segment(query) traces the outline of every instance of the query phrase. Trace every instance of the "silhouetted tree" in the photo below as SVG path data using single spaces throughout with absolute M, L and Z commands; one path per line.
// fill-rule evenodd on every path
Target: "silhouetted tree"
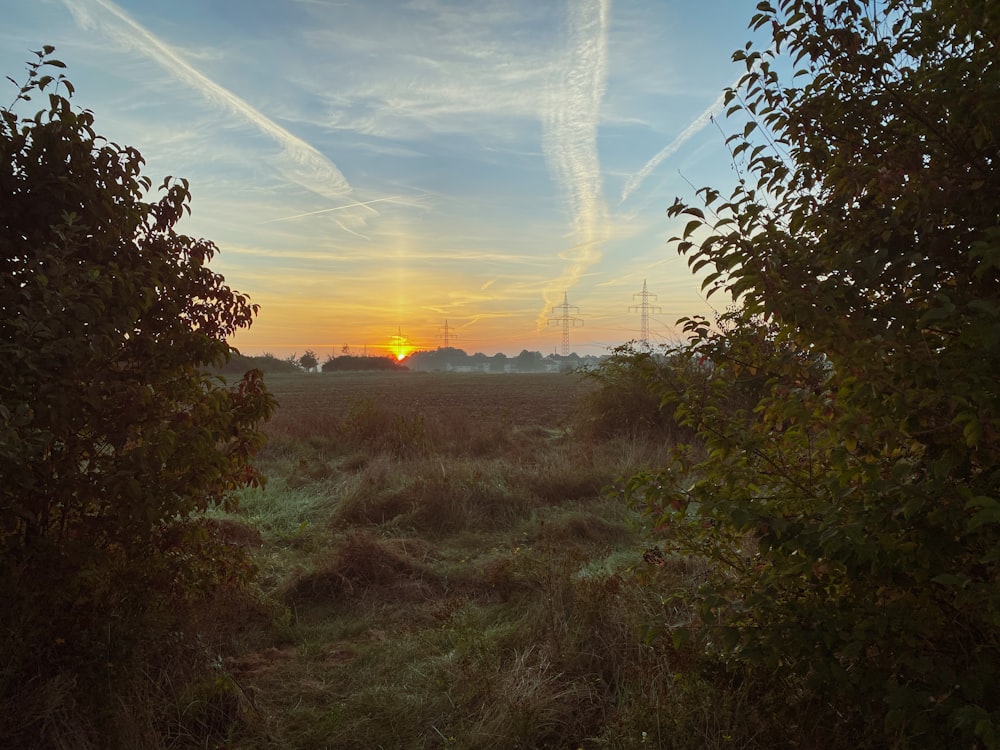
M 117 721 L 135 708 L 140 680 L 158 672 L 144 661 L 151 652 L 183 644 L 183 607 L 220 582 L 246 573 L 240 558 L 208 539 L 204 529 L 185 522 L 213 505 L 233 506 L 232 491 L 260 480 L 250 460 L 263 440 L 258 427 L 274 406 L 257 371 L 250 371 L 230 387 L 209 373 L 233 352 L 226 339 L 251 324 L 257 308 L 207 267 L 217 247 L 177 233 L 175 225 L 189 207 L 188 182 L 166 178 L 158 201 L 143 201 L 152 183 L 140 174 L 144 159 L 136 149 L 111 143 L 95 134 L 93 114 L 70 107 L 71 88 L 49 46 L 40 51 L 11 107 L 0 109 L 0 602 L 0 745 L 7 747 L 133 747 Z M 48 107 L 30 117 L 17 112 L 38 94 Z
M 298 361 L 301 367 L 308 371 L 311 371 L 317 367 L 319 363 L 315 353 L 311 350 L 307 350 Z

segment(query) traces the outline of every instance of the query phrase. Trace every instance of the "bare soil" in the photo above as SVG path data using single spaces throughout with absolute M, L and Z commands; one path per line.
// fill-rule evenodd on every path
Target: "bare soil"
M 450 417 L 462 417 L 520 426 L 566 427 L 572 423 L 578 413 L 581 399 L 595 387 L 593 382 L 578 374 L 520 374 L 379 372 L 362 373 L 269 374 L 265 381 L 278 400 L 282 416 L 346 413 L 354 403 L 373 398 L 380 406 L 388 406 L 402 414 L 435 414 L 446 420 Z

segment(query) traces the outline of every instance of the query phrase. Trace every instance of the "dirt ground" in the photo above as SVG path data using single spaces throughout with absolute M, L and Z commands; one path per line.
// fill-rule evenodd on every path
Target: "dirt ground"
M 518 374 L 381 372 L 362 373 L 269 374 L 265 380 L 279 402 L 279 409 L 284 417 L 300 414 L 343 414 L 355 403 L 370 398 L 401 413 L 437 414 L 444 419 L 461 416 L 491 421 L 498 419 L 521 426 L 566 426 L 572 423 L 581 399 L 594 388 L 594 383 L 578 374 Z

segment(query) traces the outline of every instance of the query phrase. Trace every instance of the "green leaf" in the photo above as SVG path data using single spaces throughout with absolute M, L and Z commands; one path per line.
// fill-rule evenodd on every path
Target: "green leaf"
M 675 649 L 681 650 L 688 646 L 692 640 L 692 634 L 690 629 L 685 627 L 674 627 L 670 630 L 673 645 Z
M 685 238 L 689 237 L 691 234 L 703 225 L 703 222 L 699 220 L 690 220 L 686 225 L 683 232 L 682 236 Z

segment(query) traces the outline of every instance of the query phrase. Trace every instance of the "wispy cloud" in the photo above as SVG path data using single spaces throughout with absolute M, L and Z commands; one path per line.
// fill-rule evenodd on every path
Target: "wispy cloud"
M 638 189 L 646 178 L 665 160 L 674 154 L 691 138 L 707 126 L 716 114 L 720 113 L 725 103 L 725 90 L 700 114 L 672 141 L 652 158 L 636 173 L 630 177 L 625 186 L 618 204 L 620 206 Z M 733 83 L 733 87 L 737 86 L 738 81 Z
M 388 196 L 367 201 L 354 203 L 287 216 L 273 219 L 263 222 L 264 224 L 282 221 L 286 221 L 321 214 L 345 210 L 358 207 L 366 207 L 372 204 L 397 199 L 403 196 Z
M 289 180 L 327 199 L 338 200 L 351 192 L 351 186 L 341 172 L 331 161 L 312 146 L 276 123 L 240 97 L 206 77 L 169 46 L 129 16 L 120 8 L 108 0 L 62 0 L 80 25 L 86 28 L 96 26 L 122 47 L 135 50 L 157 63 L 175 78 L 190 86 L 211 102 L 225 108 L 277 142 L 282 148 L 282 154 L 274 160 L 275 167 Z M 103 12 L 103 17 L 92 14 L 95 9 Z
M 372 4 L 358 4 L 337 12 L 337 25 L 328 24 L 329 10 L 318 6 L 309 6 L 317 25 L 305 37 L 304 43 L 315 57 L 337 67 L 336 86 L 323 79 L 311 82 L 315 99 L 326 104 L 326 111 L 297 113 L 312 123 L 375 138 L 414 141 L 445 134 L 460 133 L 495 148 L 503 144 L 512 146 L 536 125 L 546 78 L 553 64 L 546 31 L 553 25 L 548 3 L 498 3 L 491 0 L 464 0 L 460 5 L 434 0 L 381 3 L 394 9 L 389 13 L 379 13 L 377 28 L 371 24 Z
M 546 301 L 551 302 L 575 283 L 588 268 L 600 259 L 603 243 L 611 236 L 608 209 L 603 197 L 601 172 L 597 148 L 597 134 L 607 77 L 607 39 L 609 0 L 575 0 L 568 3 L 569 43 L 561 76 L 551 84 L 551 103 L 544 120 L 543 148 L 549 168 L 573 217 L 572 246 L 559 255 L 570 264 L 546 289 Z M 548 311 L 547 305 L 539 317 L 538 326 L 544 325 Z
M 438 263 L 445 262 L 471 264 L 481 266 L 501 265 L 507 268 L 536 268 L 546 263 L 535 255 L 471 250 L 437 250 L 423 245 L 419 248 L 407 253 L 405 257 L 408 262 L 429 262 Z M 359 263 L 368 263 L 380 271 L 377 263 L 371 263 L 372 255 L 369 248 L 361 246 L 335 250 L 300 249 L 283 250 L 279 256 L 270 247 L 256 247 L 247 245 L 231 244 L 225 248 L 225 257 L 246 256 L 275 259 L 279 259 L 282 263 L 298 259 L 325 263 L 331 261 Z M 487 282 L 483 289 L 487 288 L 491 282 Z M 440 271 L 434 271 L 440 275 Z

